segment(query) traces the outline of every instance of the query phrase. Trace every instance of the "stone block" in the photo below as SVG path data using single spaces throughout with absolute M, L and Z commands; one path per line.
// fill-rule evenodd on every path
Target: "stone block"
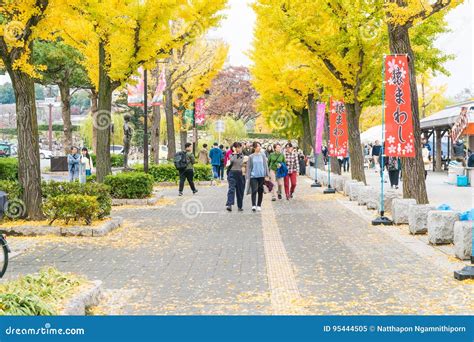
M 430 244 L 438 245 L 439 244 L 448 244 L 453 242 L 454 234 L 454 224 L 459 218 L 459 214 L 454 211 L 447 211 L 433 210 L 428 213 L 427 225 L 428 231 L 428 239 Z
M 358 182 L 355 180 L 347 180 L 344 184 L 344 190 L 343 188 L 344 194 L 344 195 L 349 196 L 350 190 L 350 188 L 351 184 L 356 183 Z
M 391 210 L 393 222 L 398 225 L 399 224 L 408 224 L 409 208 L 412 205 L 416 205 L 416 200 L 412 199 L 394 198 L 392 201 L 392 210 Z
M 469 260 L 472 254 L 472 241 L 473 237 L 472 233 L 474 224 L 474 221 L 458 221 L 454 223 L 454 251 L 456 257 L 462 260 Z
M 352 201 L 357 201 L 359 190 L 360 188 L 365 186 L 365 184 L 361 182 L 357 182 L 350 185 L 349 192 L 349 199 Z
M 408 218 L 409 230 L 411 234 L 426 234 L 428 226 L 427 223 L 428 213 L 436 209 L 435 206 L 427 204 L 414 204 L 409 207 Z
M 357 199 L 358 205 L 366 205 L 369 197 L 370 192 L 371 192 L 375 189 L 371 186 L 363 186 L 358 189 Z

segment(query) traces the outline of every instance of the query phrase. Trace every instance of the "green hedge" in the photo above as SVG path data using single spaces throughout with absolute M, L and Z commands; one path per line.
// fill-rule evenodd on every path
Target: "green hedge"
M 84 195 L 96 197 L 99 205 L 98 218 L 100 219 L 110 215 L 112 204 L 109 187 L 105 184 L 91 183 L 82 184 L 78 182 L 60 182 L 52 181 L 48 182 L 42 181 L 42 188 L 43 196 L 46 200 L 53 197 L 57 197 L 63 195 Z
M 139 199 L 148 197 L 152 194 L 154 179 L 151 175 L 140 172 L 126 172 L 107 176 L 104 183 L 110 187 L 110 192 L 113 198 Z
M 111 154 L 110 159 L 111 157 L 111 167 L 122 167 L 124 162 L 124 158 L 123 154 Z M 94 154 L 90 154 L 90 156 L 92 159 L 94 166 L 96 165 L 96 155 Z
M 149 167 L 149 174 L 153 176 L 155 182 L 177 182 L 179 179 L 179 171 L 175 168 L 174 164 L 161 164 L 157 165 L 152 163 Z M 212 169 L 210 165 L 194 164 L 194 181 L 207 181 L 212 180 Z M 143 166 L 139 166 L 135 168 L 143 172 Z
M 2 191 L 6 192 L 9 200 L 21 198 L 22 194 L 22 189 L 20 185 L 17 181 L 9 180 L 0 180 L 0 191 Z
M 15 128 L 0 128 L 0 133 L 3 134 L 13 135 L 17 135 L 17 129 Z M 52 129 L 55 132 L 63 132 L 64 128 L 62 124 L 53 124 Z M 49 131 L 49 125 L 45 124 L 40 124 L 42 125 L 38 125 L 38 131 Z M 72 131 L 74 132 L 79 131 L 80 126 L 74 125 L 72 127 Z
M 67 224 L 71 220 L 77 221 L 84 220 L 88 226 L 98 217 L 100 212 L 99 204 L 96 196 L 81 195 L 73 194 L 68 194 L 66 195 L 61 195 L 47 198 L 43 204 L 43 213 L 49 220 L 50 226 L 56 219 L 64 220 Z
M 4 157 L 0 158 L 0 180 L 17 180 L 18 178 L 18 160 L 15 158 L 2 158 Z
M 271 133 L 248 133 L 248 138 L 251 139 L 272 139 L 278 137 L 278 135 Z

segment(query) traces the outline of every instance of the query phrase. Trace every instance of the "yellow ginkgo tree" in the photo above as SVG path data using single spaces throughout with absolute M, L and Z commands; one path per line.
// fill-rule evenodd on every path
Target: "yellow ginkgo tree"
M 58 12 L 65 3 L 61 0 L 5 0 L 0 2 L 0 68 L 6 69 L 11 79 L 16 99 L 16 109 L 18 140 L 18 151 L 19 181 L 24 190 L 23 195 L 24 207 L 19 214 L 23 214 L 31 219 L 37 219 L 42 217 L 42 212 L 40 207 L 42 199 L 41 190 L 41 179 L 38 130 L 34 85 L 34 78 L 39 76 L 38 69 L 31 62 L 33 43 L 34 39 L 51 39 L 54 28 L 58 26 Z
M 390 53 L 395 54 L 407 54 L 409 58 L 409 67 L 410 85 L 413 123 L 415 140 L 415 146 L 421 146 L 421 134 L 419 116 L 419 106 L 417 84 L 415 67 L 417 55 L 415 54 L 410 37 L 410 31 L 421 25 L 432 17 L 440 13 L 445 12 L 463 2 L 462 0 L 439 0 L 433 1 L 421 0 L 388 0 L 385 6 L 385 13 L 388 30 Z M 428 199 L 425 181 L 425 172 L 421 149 L 417 147 L 416 152 L 416 158 L 403 158 L 402 162 L 403 188 L 404 197 L 416 199 L 419 204 L 428 203 Z
M 68 20 L 69 26 L 64 21 L 61 34 L 67 42 L 83 53 L 85 64 L 91 79 L 98 89 L 98 110 L 95 116 L 97 131 L 97 180 L 102 181 L 106 175 L 110 173 L 110 132 L 109 128 L 112 102 L 112 93 L 126 82 L 141 66 L 151 69 L 155 67 L 157 58 L 168 58 L 174 48 L 178 48 L 202 35 L 209 28 L 216 25 L 222 17 L 220 12 L 225 6 L 227 0 L 203 0 L 190 2 L 186 0 L 69 0 L 67 9 L 64 13 L 64 20 Z M 180 25 L 173 25 L 178 21 Z

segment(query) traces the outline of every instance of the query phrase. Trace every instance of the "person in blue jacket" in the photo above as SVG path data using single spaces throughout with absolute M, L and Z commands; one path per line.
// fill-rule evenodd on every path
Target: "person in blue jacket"
M 79 178 L 79 169 L 80 165 L 79 165 L 81 157 L 81 156 L 78 152 L 78 148 L 76 147 L 72 147 L 71 149 L 71 153 L 67 155 L 68 166 L 69 176 L 69 181 L 72 182 Z
M 214 143 L 212 148 L 209 153 L 209 156 L 211 163 L 212 166 L 214 179 L 218 179 L 219 177 L 219 172 L 221 164 L 221 160 L 223 159 L 223 155 L 222 150 L 218 147 L 218 143 Z

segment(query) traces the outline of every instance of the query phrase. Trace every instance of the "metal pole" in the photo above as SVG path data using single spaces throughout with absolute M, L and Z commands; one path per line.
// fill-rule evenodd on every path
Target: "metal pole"
M 381 158 L 381 166 L 380 170 L 381 174 L 381 185 L 380 208 L 380 216 L 372 221 L 372 225 L 393 225 L 393 221 L 384 216 L 385 212 L 384 211 L 384 161 L 385 163 L 384 156 L 385 134 L 385 60 L 386 56 L 384 55 L 383 59 L 382 76 L 382 119 L 382 135 Z
M 53 122 L 52 117 L 52 109 L 53 105 L 51 103 L 48 105 L 49 109 L 49 125 L 48 132 L 49 146 L 49 150 L 52 151 L 52 126 Z
M 312 186 L 310 187 L 322 187 L 322 186 L 317 180 L 318 160 L 318 156 L 320 155 L 316 153 L 316 141 L 317 137 L 316 136 L 318 121 L 318 106 L 319 102 L 318 101 L 316 108 L 316 112 L 315 129 L 315 133 L 314 148 L 313 153 L 314 151 L 314 170 L 315 168 L 314 183 L 310 185 Z
M 147 70 L 145 69 L 143 74 L 144 78 L 144 131 L 144 172 L 148 173 L 148 120 L 148 113 L 147 92 Z
M 196 155 L 197 136 L 196 121 L 196 103 L 194 100 L 193 107 L 193 128 L 193 155 Z
M 328 159 L 328 185 L 327 189 L 322 192 L 325 194 L 333 194 L 335 193 L 335 189 L 331 187 L 331 179 L 330 175 L 331 169 L 331 156 L 329 156 L 329 152 L 329 151 L 328 149 L 328 154 L 329 158 Z M 328 116 L 328 133 L 329 131 L 328 139 L 328 143 L 329 145 L 331 131 L 330 130 L 330 117 L 329 118 Z M 329 116 L 332 114 L 331 113 L 331 109 L 329 111 Z M 331 108 L 331 103 L 329 104 L 329 108 Z

